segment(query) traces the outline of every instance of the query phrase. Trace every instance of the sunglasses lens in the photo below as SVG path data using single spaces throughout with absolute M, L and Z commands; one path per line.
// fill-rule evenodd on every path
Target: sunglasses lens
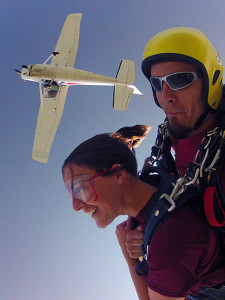
M 161 80 L 159 78 L 153 77 L 151 79 L 150 77 L 150 82 L 152 86 L 155 91 L 161 91 Z
M 172 89 L 181 89 L 188 86 L 189 85 L 194 81 L 194 75 L 191 73 L 176 73 L 178 74 L 173 74 L 168 76 L 167 79 L 167 81 L 169 85 Z

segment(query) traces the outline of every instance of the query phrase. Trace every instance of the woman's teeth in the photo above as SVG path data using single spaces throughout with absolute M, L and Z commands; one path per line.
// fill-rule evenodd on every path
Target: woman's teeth
M 95 208 L 88 212 L 89 215 L 92 216 L 92 214 L 98 209 L 96 208 Z

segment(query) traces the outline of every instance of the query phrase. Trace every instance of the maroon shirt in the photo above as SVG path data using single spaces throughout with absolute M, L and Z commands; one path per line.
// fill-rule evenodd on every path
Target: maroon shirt
M 187 139 L 175 140 L 177 141 L 173 144 L 173 148 L 175 152 L 175 160 L 177 169 L 182 175 L 186 173 L 185 172 L 187 168 L 188 163 L 193 161 L 197 152 L 199 146 L 203 138 L 205 133 L 200 133 L 200 134 L 186 138 Z
M 149 247 L 149 254 L 148 258 L 149 270 L 147 280 L 149 288 L 163 295 L 170 297 L 184 297 L 190 294 L 194 295 L 200 286 L 212 286 L 225 280 L 225 262 L 218 246 L 218 240 L 213 228 L 209 226 L 202 214 L 191 207 L 189 203 L 182 207 L 170 217 L 165 222 L 159 229 L 154 236 Z M 188 162 L 193 161 L 198 148 L 205 133 L 202 133 L 191 137 L 177 141 L 174 145 L 175 154 L 177 168 L 181 174 L 185 172 Z M 145 223 L 147 206 L 137 215 L 137 221 L 143 224 Z M 224 188 L 225 176 L 225 168 L 222 168 L 220 180 Z
M 148 259 L 149 269 L 147 279 L 148 286 L 153 290 L 163 295 L 170 297 L 184 297 L 189 294 L 195 294 L 200 286 L 210 286 L 225 281 L 225 262 L 220 252 L 217 237 L 213 229 L 207 223 L 201 213 L 192 208 L 191 204 L 187 203 L 168 218 L 155 234 L 150 244 Z M 144 224 L 147 210 L 147 204 L 136 218 L 140 224 Z

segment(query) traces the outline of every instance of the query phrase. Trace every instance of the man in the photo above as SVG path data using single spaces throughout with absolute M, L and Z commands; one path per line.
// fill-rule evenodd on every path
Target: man
M 200 31 L 195 29 L 178 27 L 163 31 L 151 39 L 145 47 L 142 68 L 144 75 L 150 80 L 156 104 L 163 109 L 168 119 L 169 125 L 169 130 L 174 146 L 176 154 L 176 163 L 178 170 L 183 172 L 186 170 L 188 162 L 193 161 L 194 156 L 204 134 L 209 128 L 213 128 L 219 109 L 222 98 L 223 88 L 222 78 L 223 74 L 223 68 L 222 61 L 215 49 L 205 35 Z M 187 158 L 185 154 L 180 158 L 180 149 L 185 150 L 184 146 L 188 145 L 187 153 L 191 153 Z M 198 135 L 198 139 L 193 137 L 194 142 L 185 139 Z M 178 73 L 163 79 L 162 77 L 174 73 Z M 191 144 L 195 149 L 190 149 Z M 194 72 L 193 74 L 188 72 Z
M 195 29 L 182 27 L 179 27 L 166 30 L 154 36 L 147 44 L 144 51 L 142 67 L 143 72 L 150 82 L 153 92 L 155 102 L 159 107 L 163 109 L 168 120 L 168 128 L 170 137 L 175 153 L 175 161 L 176 167 L 180 175 L 183 175 L 187 169 L 188 163 L 193 161 L 199 146 L 206 132 L 214 128 L 220 115 L 220 109 L 222 106 L 223 85 L 222 81 L 223 71 L 222 61 L 217 53 L 215 49 L 205 35 L 200 31 Z M 126 247 L 130 257 L 134 259 L 141 256 L 140 247 L 142 243 L 143 233 L 143 225 L 139 225 L 136 230 L 131 231 L 130 221 L 118 225 L 117 230 L 117 236 L 121 246 L 121 240 L 125 240 L 124 235 L 127 235 Z M 181 289 L 174 295 L 175 286 L 171 287 L 171 292 L 166 282 L 172 278 L 165 278 L 162 282 L 151 284 L 150 280 L 148 281 L 149 295 L 151 299 L 184 299 L 185 291 L 185 281 L 180 283 L 180 287 L 183 283 L 183 290 Z M 174 281 L 183 275 L 177 276 L 173 275 L 179 267 L 179 254 L 174 253 L 177 255 L 166 271 L 169 276 L 174 276 Z M 155 278 L 165 272 L 162 265 L 153 264 L 154 268 L 150 266 L 149 277 L 155 282 Z M 225 177 L 224 168 L 220 173 L 220 180 L 223 186 Z M 128 257 L 124 255 L 130 268 L 131 263 Z M 225 274 L 221 272 L 221 282 L 225 279 Z M 197 285 L 201 286 L 201 278 L 200 274 Z M 212 279 L 211 284 L 219 282 Z M 187 270 L 192 268 L 187 263 Z

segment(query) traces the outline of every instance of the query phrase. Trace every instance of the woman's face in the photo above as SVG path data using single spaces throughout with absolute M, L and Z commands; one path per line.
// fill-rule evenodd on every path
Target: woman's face
M 119 171 L 110 175 L 106 176 L 98 176 L 89 181 L 87 181 L 98 173 L 94 170 L 85 166 L 75 165 L 77 164 L 72 164 L 69 166 L 65 166 L 63 172 L 63 177 L 67 188 L 71 194 L 72 198 L 73 208 L 75 212 L 82 210 L 90 215 L 95 221 L 98 227 L 104 228 L 108 225 L 119 215 L 120 207 L 122 201 L 120 201 L 121 193 L 121 189 L 120 185 L 121 181 L 119 177 Z

